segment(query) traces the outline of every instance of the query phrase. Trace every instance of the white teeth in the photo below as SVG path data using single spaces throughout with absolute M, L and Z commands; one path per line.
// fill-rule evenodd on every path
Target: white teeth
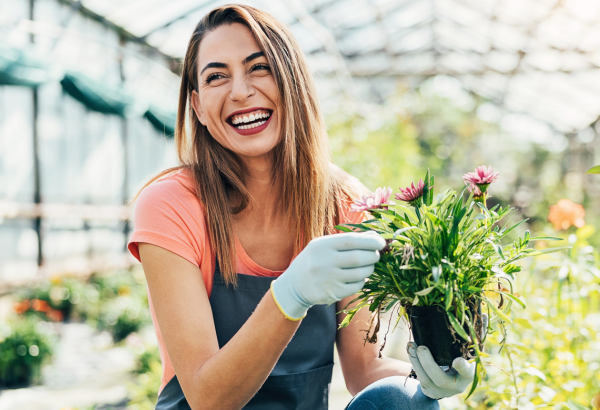
M 252 129 L 260 126 L 266 123 L 266 120 L 262 121 L 259 121 L 259 122 L 247 125 L 241 125 L 236 128 L 244 130 L 248 129 Z
M 253 113 L 249 115 L 242 115 L 231 118 L 231 123 L 236 126 L 240 129 L 246 129 L 248 128 L 241 128 L 247 126 L 237 125 L 240 124 L 247 123 L 261 119 L 267 119 L 270 117 L 270 113 L 260 112 L 256 112 L 258 113 Z M 257 124 L 252 124 L 247 127 L 252 128 L 261 124 L 255 125 Z

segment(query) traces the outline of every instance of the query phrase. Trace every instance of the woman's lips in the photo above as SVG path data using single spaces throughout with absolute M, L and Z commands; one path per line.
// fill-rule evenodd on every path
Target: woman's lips
M 264 130 L 268 126 L 270 122 L 273 117 L 273 113 L 272 113 L 265 123 L 257 127 L 248 129 L 239 129 L 234 126 L 228 122 L 227 122 L 229 126 L 241 135 L 252 135 L 260 132 Z

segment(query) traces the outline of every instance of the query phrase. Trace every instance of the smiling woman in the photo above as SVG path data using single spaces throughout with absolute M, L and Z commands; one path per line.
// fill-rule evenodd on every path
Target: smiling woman
M 142 262 L 148 283 L 150 306 L 164 368 L 157 409 L 288 409 L 327 410 L 333 363 L 333 347 L 336 342 L 347 387 L 355 396 L 348 409 L 438 409 L 437 402 L 424 396 L 417 381 L 406 378 L 411 368 L 407 363 L 379 357 L 376 345 L 364 346 L 358 327 L 337 328 L 344 315 L 336 316 L 371 275 L 385 241 L 378 236 L 355 233 L 337 233 L 334 227 L 342 223 L 359 223 L 369 215 L 350 211 L 350 203 L 366 190 L 358 181 L 331 164 L 330 149 L 314 86 L 302 52 L 288 29 L 270 15 L 248 6 L 230 5 L 214 9 L 199 22 L 189 43 L 183 67 L 175 139 L 180 166 L 160 173 L 138 193 L 134 219 L 135 229 L 127 247 Z M 370 319 L 362 310 L 356 322 Z
M 276 110 L 279 104 L 279 90 L 271 72 L 270 65 L 263 51 L 261 51 L 249 28 L 242 24 L 231 24 L 211 32 L 204 38 L 198 54 L 198 66 L 203 67 L 200 72 L 198 89 L 192 92 L 192 105 L 200 121 L 221 145 L 243 156 L 252 157 L 270 152 L 280 140 L 279 121 L 281 110 Z M 251 98 L 253 107 L 234 110 L 242 105 Z M 273 132 L 258 134 L 270 126 Z M 255 135 L 255 138 L 239 138 L 240 135 L 246 136 Z M 258 50 L 249 54 L 248 50 Z

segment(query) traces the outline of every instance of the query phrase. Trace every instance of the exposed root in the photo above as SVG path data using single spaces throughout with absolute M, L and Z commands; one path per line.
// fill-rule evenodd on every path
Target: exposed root
M 384 340 L 383 343 L 380 348 L 378 358 L 382 358 L 382 352 L 386 344 L 387 338 L 387 336 L 390 330 L 391 324 L 391 319 L 393 315 L 394 314 L 390 314 L 388 325 L 388 327 L 384 336 Z M 379 308 L 378 311 L 379 313 Z
M 369 324 L 369 328 L 361 330 L 361 332 L 366 332 L 366 336 L 363 338 L 365 346 L 367 342 L 373 344 L 377 342 L 377 334 L 380 328 L 380 308 L 378 307 L 377 311 L 372 315 L 371 320 Z M 372 335 L 370 335 L 373 324 L 376 317 L 377 319 L 377 323 L 373 331 Z

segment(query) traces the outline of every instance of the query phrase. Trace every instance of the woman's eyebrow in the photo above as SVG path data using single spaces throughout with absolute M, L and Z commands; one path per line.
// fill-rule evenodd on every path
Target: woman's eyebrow
M 228 68 L 228 65 L 224 63 L 216 62 L 212 62 L 210 63 L 209 63 L 202 69 L 200 74 L 202 74 L 206 69 L 211 68 Z M 264 56 L 264 52 L 263 51 L 259 51 L 252 54 L 245 58 L 242 62 L 243 66 L 244 65 L 253 60 L 259 57 Z
M 259 57 L 264 56 L 264 52 L 262 51 L 258 51 L 260 52 L 256 52 L 250 55 L 243 60 L 242 63 L 244 65 L 253 60 Z

